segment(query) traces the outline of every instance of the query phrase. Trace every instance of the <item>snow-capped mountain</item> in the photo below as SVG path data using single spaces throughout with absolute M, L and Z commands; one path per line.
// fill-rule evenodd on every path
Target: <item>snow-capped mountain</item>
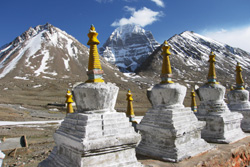
M 123 72 L 132 71 L 132 72 L 136 70 L 140 65 L 156 48 L 160 46 L 159 44 L 154 38 L 151 32 L 149 31 L 144 30 L 144 29 L 137 25 L 132 24 L 129 24 L 122 26 L 115 29 L 108 39 L 100 49 L 100 54 L 104 57 L 106 61 L 111 62 L 109 63 L 114 64 Z
M 23 80 L 32 80 L 32 78 L 40 78 L 44 79 L 53 80 L 60 78 L 62 79 L 71 78 L 76 78 L 83 77 L 82 79 L 83 81 L 87 79 L 86 71 L 87 69 L 89 53 L 89 49 L 78 41 L 73 37 L 65 32 L 56 27 L 48 23 L 44 25 L 39 25 L 33 28 L 32 27 L 19 36 L 12 42 L 8 44 L 1 47 L 0 54 L 0 79 L 4 79 L 6 78 L 10 79 Z M 102 58 L 101 59 L 102 63 L 105 73 L 108 73 L 112 71 L 113 67 Z M 88 32 L 86 30 L 86 35 Z M 109 74 L 112 75 L 116 74 Z
M 16 79 L 20 79 L 27 80 L 31 77 L 39 77 L 47 79 L 54 79 L 60 77 L 68 77 L 76 71 L 78 75 L 77 68 L 82 68 L 82 64 L 79 60 L 87 61 L 88 52 L 88 48 L 79 43 L 76 39 L 69 35 L 65 32 L 47 23 L 48 24 L 36 26 L 35 28 L 30 27 L 29 29 L 19 36 L 12 42 L 7 45 L 1 48 L 0 53 L 0 78 L 9 77 L 13 77 Z
M 209 56 L 211 50 L 215 53 L 216 57 L 216 66 L 217 80 L 223 84 L 229 87 L 235 83 L 235 68 L 237 61 L 241 64 L 243 71 L 243 76 L 246 83 L 250 84 L 249 76 L 250 72 L 250 54 L 242 49 L 236 48 L 230 46 L 205 37 L 193 32 L 186 31 L 178 35 L 175 35 L 168 40 L 168 42 L 171 47 L 171 52 L 170 59 L 173 71 L 173 75 L 174 80 L 178 80 L 186 83 L 189 88 L 192 85 L 204 83 L 206 82 L 207 78 L 209 63 L 208 64 Z M 161 65 L 162 61 L 160 46 L 153 54 L 148 57 L 137 71 L 139 74 L 150 77 L 154 77 L 153 81 L 154 80 L 160 80 Z
M 63 103 L 65 101 L 64 94 L 68 88 L 72 88 L 74 84 L 86 81 L 88 77 L 86 73 L 88 66 L 89 52 L 89 48 L 82 44 L 69 34 L 50 24 L 43 25 L 39 25 L 33 28 L 30 28 L 10 43 L 0 47 L 0 90 L 3 90 L 5 95 L 10 94 L 11 95 L 10 99 L 3 98 L 1 102 L 35 105 L 31 103 L 37 100 L 37 104 L 43 105 L 51 102 L 58 101 Z M 117 102 L 118 106 L 126 105 L 125 101 L 127 90 L 131 88 L 131 91 L 136 92 L 136 96 L 140 96 L 138 101 L 147 100 L 143 89 L 138 89 L 139 86 L 136 83 L 127 81 L 130 79 L 122 74 L 116 67 L 109 63 L 102 57 L 100 56 L 101 65 L 104 72 L 103 76 L 105 81 L 115 83 L 120 89 L 121 95 L 119 95 Z M 33 100 L 23 101 L 23 97 L 27 97 Z M 86 39 L 90 27 L 86 27 Z

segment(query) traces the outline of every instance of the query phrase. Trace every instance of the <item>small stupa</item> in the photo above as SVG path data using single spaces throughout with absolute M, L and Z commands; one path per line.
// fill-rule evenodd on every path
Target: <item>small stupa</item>
M 197 106 L 195 96 L 196 96 L 195 93 L 194 89 L 192 89 L 191 94 L 191 108 L 193 112 L 197 112 Z
M 240 127 L 240 124 L 243 117 L 242 114 L 235 112 L 231 112 L 228 107 L 224 100 L 226 88 L 217 82 L 215 67 L 215 54 L 211 51 L 209 58 L 210 65 L 207 80 L 208 78 L 208 82 L 202 86 L 196 91 L 200 99 L 200 104 L 198 107 L 196 115 L 200 121 L 206 121 L 206 125 L 201 134 L 202 138 L 209 142 L 222 143 L 229 143 L 234 142 L 241 139 L 245 137 L 245 135 Z
M 187 88 L 186 87 L 172 81 L 172 73 L 170 61 L 169 59 L 170 51 L 169 52 L 170 47 L 166 40 L 162 46 L 162 50 L 163 62 L 162 67 L 161 80 L 160 84 L 155 85 L 147 91 L 148 98 L 152 105 L 152 106 L 145 115 L 142 120 L 137 126 L 137 128 L 142 136 L 142 140 L 141 141 L 136 149 L 137 153 L 147 156 L 166 161 L 177 162 L 182 160 L 199 154 L 206 151 L 210 150 L 212 147 L 206 142 L 201 138 L 201 129 L 205 126 L 205 122 L 198 121 L 196 117 L 190 107 L 184 107 L 183 103 L 186 93 Z
M 89 37 L 88 45 L 90 45 L 90 50 L 88 71 L 87 73 L 89 78 L 86 82 L 78 85 L 73 88 L 73 93 L 77 109 L 75 113 L 68 113 L 66 117 L 54 134 L 54 138 L 56 145 L 47 159 L 46 159 L 39 164 L 39 167 L 104 167 L 109 166 L 118 167 L 122 166 L 127 167 L 139 167 L 143 165 L 137 161 L 135 154 L 135 148 L 141 137 L 134 129 L 125 114 L 126 113 L 118 113 L 114 108 L 118 93 L 119 88 L 111 83 L 105 83 L 102 77 L 103 71 L 101 67 L 97 46 L 99 42 L 97 38 L 98 33 L 95 31 L 95 27 L 92 25 L 89 31 L 88 37 Z
M 73 103 L 74 103 L 73 99 L 71 98 L 73 97 L 70 91 L 71 90 L 68 90 L 66 96 L 66 101 L 65 102 L 67 106 L 67 113 L 73 113 L 74 111 L 72 104 Z
M 127 100 L 128 101 L 127 106 L 126 116 L 130 119 L 129 120 L 132 124 L 132 125 L 135 129 L 137 132 L 136 125 L 138 124 L 136 120 L 135 121 L 135 117 L 133 105 L 132 101 L 133 103 L 133 99 L 132 95 L 133 96 L 130 90 L 128 90 L 127 97 L 126 101 Z
M 243 115 L 243 119 L 241 122 L 241 126 L 242 130 L 246 132 L 250 132 L 250 108 L 249 95 L 249 91 L 245 90 L 244 86 L 244 82 L 241 71 L 242 71 L 242 69 L 239 63 L 237 63 L 236 70 L 236 85 L 227 95 L 229 103 L 228 106 L 230 110 L 234 112 L 235 111 L 240 113 Z

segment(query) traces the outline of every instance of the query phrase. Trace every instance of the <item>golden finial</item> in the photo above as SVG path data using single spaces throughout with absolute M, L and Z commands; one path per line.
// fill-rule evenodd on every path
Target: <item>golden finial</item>
M 215 53 L 214 55 L 213 51 L 211 51 L 208 62 L 210 62 L 209 72 L 208 75 L 207 80 L 208 78 L 208 83 L 213 84 L 218 84 L 218 82 L 216 82 L 216 77 L 215 64 L 216 60 L 215 59 Z
M 244 90 L 245 89 L 244 86 L 244 81 L 242 77 L 242 72 L 241 74 L 242 69 L 239 62 L 238 61 L 236 68 L 236 89 L 239 90 Z
M 135 121 L 135 117 L 132 101 L 133 101 L 132 94 L 130 90 L 128 90 L 127 97 L 126 101 L 127 99 L 128 102 L 127 107 L 127 111 L 126 114 L 128 118 L 129 116 L 129 121 L 131 122 L 138 123 Z
M 195 112 L 197 112 L 197 108 L 195 96 L 196 96 L 195 93 L 194 89 L 192 89 L 191 94 L 191 99 L 192 97 L 191 104 L 191 109 Z
M 98 39 L 97 38 L 98 34 L 96 31 L 94 26 L 92 24 L 88 34 L 89 40 L 87 44 L 88 45 L 90 45 L 89 59 L 88 66 L 88 70 L 87 74 L 88 76 L 88 80 L 85 82 L 87 83 L 104 82 L 103 78 L 102 80 L 103 71 L 101 65 L 98 51 L 97 46 L 100 43 Z
M 66 99 L 65 103 L 67 104 L 67 113 L 73 113 L 74 112 L 72 104 L 74 102 L 72 98 L 73 97 L 70 91 L 71 90 L 68 90 L 66 95 Z
M 172 76 L 172 71 L 170 62 L 169 55 L 171 55 L 170 51 L 168 50 L 171 48 L 168 44 L 166 40 L 165 40 L 162 47 L 162 51 L 161 55 L 163 56 L 163 61 L 161 75 L 161 84 L 170 83 L 174 83 L 171 78 Z

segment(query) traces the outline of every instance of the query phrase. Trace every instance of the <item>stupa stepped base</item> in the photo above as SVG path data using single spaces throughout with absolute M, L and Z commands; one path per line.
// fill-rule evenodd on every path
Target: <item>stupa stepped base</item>
M 54 137 L 56 145 L 48 158 L 40 163 L 38 167 L 104 167 L 141 167 L 142 165 L 137 160 L 135 154 L 135 148 L 140 139 L 140 135 L 136 133 L 124 113 L 110 112 L 98 114 L 88 114 L 78 113 L 68 114 L 57 131 L 55 132 Z
M 75 163 L 73 160 L 68 160 L 68 156 L 58 156 L 57 147 L 55 147 L 48 158 L 41 163 L 40 162 L 39 167 L 79 167 L 83 166 L 92 167 L 141 167 L 142 165 L 141 163 L 137 162 L 137 161 L 134 148 L 132 149 L 128 149 L 124 150 L 124 149 L 117 151 L 115 153 L 113 149 L 112 152 L 104 152 L 93 156 L 85 157 L 81 158 L 80 163 L 80 164 Z M 81 155 L 80 151 L 78 154 Z
M 241 126 L 241 121 L 243 117 L 242 114 L 235 112 L 230 112 L 230 110 L 227 111 L 229 112 L 220 113 L 222 112 L 211 112 L 205 115 L 199 115 L 199 113 L 196 114 L 197 118 L 202 121 L 206 121 L 206 125 L 201 134 L 202 138 L 209 142 L 220 143 L 231 143 L 244 138 L 247 135 L 242 131 Z M 198 110 L 199 112 L 199 107 Z
M 250 109 L 246 110 L 247 109 L 243 110 L 230 110 L 233 112 L 241 113 L 243 116 L 243 118 L 241 122 L 241 129 L 245 132 L 250 132 Z
M 229 109 L 233 112 L 237 112 L 242 114 L 243 116 L 242 122 L 241 123 L 241 127 L 244 132 L 250 132 L 250 107 L 249 96 L 249 92 L 246 90 L 232 90 L 227 94 L 229 103 L 228 105 Z
M 140 132 L 142 136 L 142 140 L 136 149 L 137 153 L 148 156 L 165 161 L 178 162 L 182 160 L 199 154 L 207 151 L 213 148 L 213 147 L 201 138 L 201 129 L 205 126 L 205 122 L 198 121 L 193 112 L 190 108 L 180 108 L 178 109 L 150 109 L 143 118 L 141 122 L 137 127 Z

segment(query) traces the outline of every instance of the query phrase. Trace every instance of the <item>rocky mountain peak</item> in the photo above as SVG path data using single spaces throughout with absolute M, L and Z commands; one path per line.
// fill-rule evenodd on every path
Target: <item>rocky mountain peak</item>
M 81 62 L 79 59 L 86 60 L 88 59 L 88 48 L 83 45 L 73 37 L 69 35 L 65 32 L 59 29 L 48 23 L 44 25 L 39 25 L 33 28 L 31 27 L 26 31 L 19 36 L 12 42 L 5 46 L 1 48 L 0 53 L 0 78 L 17 78 L 25 80 L 28 80 L 33 77 L 40 77 L 48 79 L 53 79 L 64 76 L 65 77 L 69 77 L 70 74 L 76 72 L 77 68 L 82 68 L 82 64 L 78 63 Z
M 26 31 L 16 38 L 15 39 L 11 44 L 14 44 L 12 45 L 16 46 L 35 36 L 41 32 L 46 30 L 47 31 L 51 34 L 55 31 L 56 31 L 53 25 L 52 25 L 48 23 L 44 24 L 46 25 L 39 25 L 33 28 L 34 27 L 31 27 Z
M 137 25 L 132 24 L 128 24 L 123 26 L 122 26 L 115 29 L 108 39 L 100 49 L 100 53 L 105 59 L 106 60 L 112 64 L 114 64 L 123 72 L 128 72 L 135 71 L 146 58 L 148 56 L 158 47 L 159 47 L 159 43 L 155 40 L 151 32 L 149 31 L 144 30 L 144 29 Z
M 128 39 L 131 35 L 132 34 L 145 34 L 145 30 L 140 27 L 140 26 L 133 24 L 126 24 L 126 25 L 119 27 L 112 32 L 112 34 L 111 34 L 109 39 L 115 40 L 120 39 L 126 40 L 127 37 Z

